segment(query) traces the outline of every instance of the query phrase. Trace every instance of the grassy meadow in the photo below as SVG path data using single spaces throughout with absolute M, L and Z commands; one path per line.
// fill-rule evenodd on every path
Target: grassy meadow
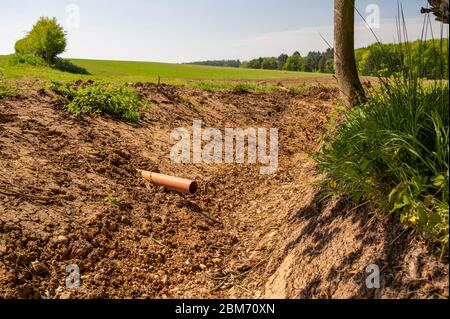
M 12 66 L 8 65 L 9 56 L 3 54 L 0 58 L 0 69 L 7 79 L 19 79 L 25 77 L 34 77 L 47 80 L 60 81 L 68 81 L 80 79 L 88 80 L 88 79 L 112 82 L 156 82 L 159 75 L 164 82 L 176 83 L 178 82 L 182 83 L 191 80 L 222 80 L 226 81 L 237 80 L 254 80 L 271 79 L 296 78 L 330 76 L 322 73 L 298 72 L 262 70 L 239 68 L 217 67 L 165 63 L 143 62 L 115 61 L 75 59 L 68 59 L 75 65 L 86 69 L 91 74 L 87 75 L 73 74 L 46 67 L 40 67 L 25 65 L 18 65 Z

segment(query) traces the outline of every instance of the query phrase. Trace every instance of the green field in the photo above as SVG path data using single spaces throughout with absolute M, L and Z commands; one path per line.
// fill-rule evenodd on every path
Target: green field
M 258 70 L 251 69 L 218 67 L 162 63 L 144 62 L 110 61 L 96 60 L 70 59 L 71 62 L 80 67 L 86 68 L 90 75 L 80 75 L 67 73 L 45 67 L 34 67 L 25 65 L 15 66 L 8 66 L 8 56 L 4 55 L 0 57 L 0 69 L 8 79 L 17 79 L 29 76 L 50 80 L 60 81 L 69 80 L 84 79 L 101 80 L 113 82 L 156 82 L 159 75 L 164 82 L 185 82 L 189 80 L 253 80 L 310 77 L 328 76 L 330 75 L 319 73 L 292 72 L 284 71 Z

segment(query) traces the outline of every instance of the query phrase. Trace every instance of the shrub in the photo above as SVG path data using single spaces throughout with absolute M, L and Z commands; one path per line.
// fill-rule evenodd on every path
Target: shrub
M 37 56 L 30 54 L 16 53 L 18 54 L 14 54 L 9 57 L 8 63 L 10 66 L 14 66 L 22 64 L 25 64 L 33 66 L 45 66 L 47 65 L 45 61 L 41 58 Z
M 0 100 L 8 97 L 12 97 L 12 96 L 16 95 L 16 90 L 15 88 L 0 80 Z
M 14 96 L 16 92 L 15 92 L 16 90 L 5 82 L 3 74 L 0 69 L 0 100 L 7 97 Z
M 431 84 L 425 84 L 416 79 L 406 80 L 398 78 L 380 85 L 381 87 L 365 106 L 350 111 L 344 124 L 335 132 L 334 136 L 315 157 L 320 171 L 327 174 L 326 183 L 328 190 L 338 193 L 346 193 L 356 201 L 365 200 L 373 202 L 383 211 L 399 214 L 401 222 L 413 226 L 423 238 L 442 245 L 443 251 L 448 250 L 449 220 L 448 196 L 449 190 L 449 169 L 448 165 L 449 153 L 449 93 L 448 82 L 435 82 Z
M 15 44 L 15 52 L 18 54 L 24 55 L 27 54 L 32 54 L 33 52 L 33 50 L 31 42 L 30 37 L 26 36 L 25 38 L 18 40 Z
M 89 75 L 90 73 L 84 68 L 78 66 L 74 64 L 68 60 L 60 58 L 55 58 L 52 64 L 49 65 L 46 61 L 39 57 L 31 54 L 21 54 L 17 53 L 10 56 L 7 63 L 11 66 L 14 66 L 23 64 L 33 66 L 47 66 L 64 72 L 76 74 Z
M 110 195 L 108 195 L 105 199 L 105 201 L 113 205 L 118 205 L 120 202 L 120 198 Z
M 204 81 L 197 81 L 192 84 L 201 89 L 209 92 L 213 92 L 223 90 L 228 90 L 234 93 L 239 94 L 249 93 L 251 92 L 257 94 L 271 93 L 275 92 L 280 88 L 274 85 L 266 84 L 234 82 L 226 82 Z
M 16 42 L 15 49 L 16 53 L 37 55 L 43 59 L 49 64 L 53 63 L 57 55 L 65 51 L 67 41 L 66 40 L 66 34 L 61 26 L 57 22 L 56 18 L 51 18 L 41 17 L 26 36 L 26 37 Z
M 141 101 L 139 96 L 135 91 L 128 87 L 124 86 L 116 86 L 111 84 L 99 83 L 87 86 L 80 86 L 75 83 L 68 83 L 64 84 L 52 83 L 49 88 L 66 99 L 68 103 L 64 106 L 68 112 L 76 116 L 80 117 L 86 114 L 108 114 L 124 120 L 133 122 L 139 120 L 140 114 L 138 111 Z
M 0 100 L 4 98 L 9 97 L 14 95 L 14 90 L 8 85 L 0 80 Z

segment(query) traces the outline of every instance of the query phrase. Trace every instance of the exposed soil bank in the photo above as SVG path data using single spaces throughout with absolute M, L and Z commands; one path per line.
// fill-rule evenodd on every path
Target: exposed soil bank
M 211 93 L 191 88 L 164 86 L 159 91 L 154 85 L 140 84 L 134 85 L 154 106 L 146 112 L 139 124 L 129 124 L 102 117 L 75 119 L 53 103 L 50 92 L 34 89 L 27 83 L 30 93 L 0 101 L 0 297 L 7 298 L 279 298 L 431 298 L 448 297 L 448 264 L 441 262 L 409 233 L 398 227 L 395 220 L 377 221 L 365 207 L 355 208 L 345 201 L 320 203 L 316 200 L 319 190 L 312 185 L 319 177 L 307 153 L 316 150 L 338 93 L 329 89 L 312 89 L 301 95 L 292 95 L 287 92 L 263 94 L 220 92 Z M 191 127 L 194 119 L 202 120 L 204 127 L 279 128 L 280 152 L 278 174 L 260 175 L 258 165 L 173 165 L 169 157 L 171 147 L 170 132 L 177 127 Z M 149 185 L 137 175 L 138 168 L 199 180 L 200 190 L 196 195 L 182 195 Z M 365 289 L 366 266 L 375 262 L 382 270 L 381 290 Z M 66 268 L 70 264 L 79 265 L 81 272 L 81 288 L 65 289 Z M 108 195 L 120 199 L 116 205 L 104 200 Z

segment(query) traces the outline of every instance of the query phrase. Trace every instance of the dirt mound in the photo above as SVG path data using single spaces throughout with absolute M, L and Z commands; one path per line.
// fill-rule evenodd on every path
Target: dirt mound
M 316 150 L 337 92 L 326 89 L 293 96 L 288 92 L 265 94 L 218 92 L 213 93 L 191 88 L 134 84 L 135 88 L 148 100 L 150 107 L 137 124 L 130 124 L 103 117 L 75 119 L 53 102 L 52 94 L 29 83 L 20 83 L 30 93 L 0 101 L 0 298 L 143 298 L 306 297 L 425 297 L 448 296 L 448 267 L 439 262 L 407 233 L 397 229 L 395 221 L 377 221 L 363 207 L 355 209 L 345 202 L 319 204 L 315 199 L 317 191 L 312 183 L 319 178 L 307 153 Z M 279 169 L 276 175 L 260 175 L 258 165 L 173 165 L 169 157 L 171 147 L 170 132 L 176 127 L 191 127 L 194 119 L 203 120 L 203 127 L 279 128 L 280 148 Z M 196 195 L 182 195 L 149 185 L 138 176 L 136 169 L 146 169 L 198 180 L 201 188 Z M 382 289 L 374 293 L 362 287 L 361 274 L 369 263 L 379 263 L 383 271 Z M 81 273 L 81 288 L 66 290 L 67 265 L 78 265 Z

